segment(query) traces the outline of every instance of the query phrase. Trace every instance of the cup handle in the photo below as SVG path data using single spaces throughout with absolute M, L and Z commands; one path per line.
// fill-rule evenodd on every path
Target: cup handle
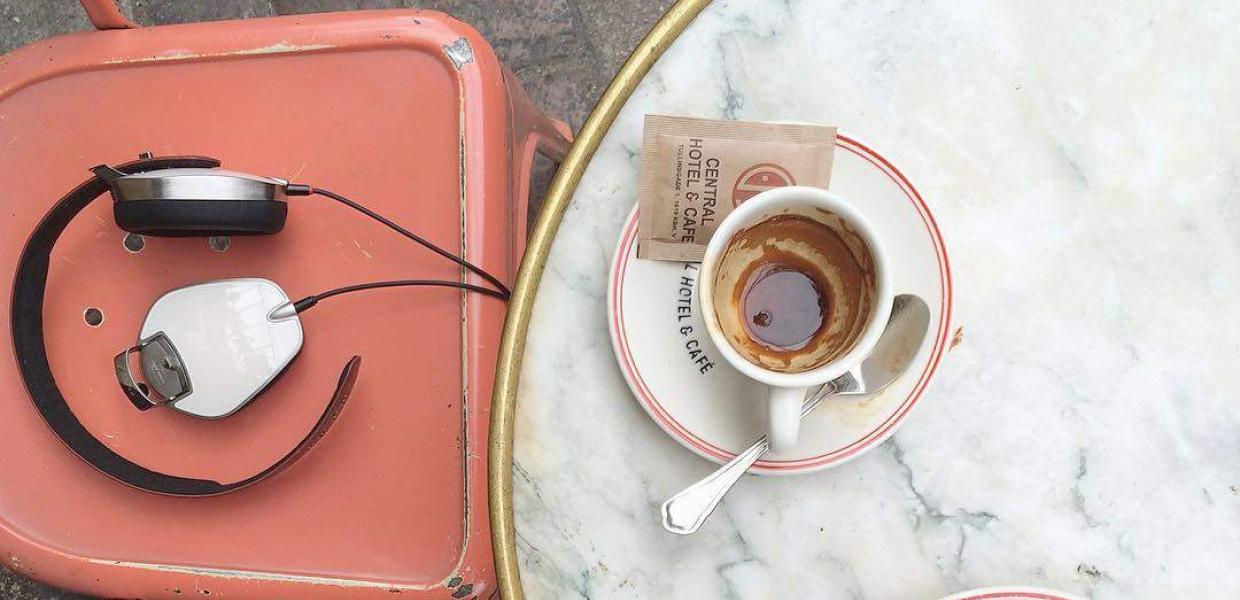
M 769 439 L 771 450 L 776 453 L 787 453 L 793 450 L 797 442 L 803 402 L 808 388 L 770 387 L 768 406 Z

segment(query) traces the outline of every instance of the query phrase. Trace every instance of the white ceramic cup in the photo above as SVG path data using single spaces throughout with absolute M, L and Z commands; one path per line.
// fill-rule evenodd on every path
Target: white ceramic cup
M 790 185 L 765 191 L 743 202 L 722 221 L 709 242 L 702 262 L 697 296 L 708 332 L 724 359 L 744 375 L 770 386 L 768 400 L 769 442 L 774 453 L 791 453 L 797 441 L 803 401 L 809 389 L 835 379 L 856 365 L 868 355 L 880 337 L 889 319 L 893 297 L 890 280 L 889 265 L 883 246 L 874 228 L 860 211 L 839 196 L 824 189 Z M 812 369 L 800 372 L 784 372 L 772 370 L 752 362 L 735 349 L 721 328 L 714 303 L 714 286 L 719 263 L 735 234 L 773 217 L 792 212 L 809 215 L 817 211 L 805 211 L 814 207 L 823 209 L 841 218 L 866 245 L 871 257 L 874 274 L 875 291 L 869 315 L 861 332 L 850 349 L 838 357 Z

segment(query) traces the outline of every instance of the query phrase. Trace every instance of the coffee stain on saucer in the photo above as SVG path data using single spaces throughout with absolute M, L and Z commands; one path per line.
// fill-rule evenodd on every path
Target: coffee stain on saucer
M 859 399 L 845 398 L 838 397 L 825 399 L 816 411 L 806 418 L 828 418 L 851 429 L 863 430 L 873 425 L 879 413 L 889 408 L 889 403 L 884 401 L 887 392 L 880 392 Z

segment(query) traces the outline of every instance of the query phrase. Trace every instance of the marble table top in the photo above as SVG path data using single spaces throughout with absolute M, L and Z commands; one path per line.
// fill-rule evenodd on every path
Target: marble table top
M 1240 4 L 1185 5 L 1145 1 L 1010 3 L 965 1 L 719 0 L 675 43 L 634 94 L 589 168 L 560 229 L 535 306 L 521 380 L 515 442 L 515 511 L 524 586 L 531 598 L 846 598 L 862 600 L 933 600 L 963 589 L 993 585 L 1047 586 L 1098 600 L 1240 597 L 1240 351 L 1240 207 L 1240 41 Z M 624 218 L 636 200 L 642 116 L 651 112 L 755 120 L 793 120 L 836 124 L 883 151 L 919 188 L 944 231 L 955 279 L 955 323 L 964 333 L 917 409 L 892 439 L 840 468 L 798 477 L 745 477 L 699 534 L 682 538 L 662 531 L 657 508 L 666 497 L 715 468 L 668 438 L 634 401 L 611 355 L 605 304 L 608 265 Z

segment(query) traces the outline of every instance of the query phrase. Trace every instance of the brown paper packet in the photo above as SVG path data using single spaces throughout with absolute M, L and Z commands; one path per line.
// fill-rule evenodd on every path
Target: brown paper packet
M 639 197 L 638 257 L 658 260 L 701 261 L 708 241 L 720 222 L 739 203 L 766 189 L 788 185 L 803 185 L 824 188 L 829 184 L 836 133 L 834 126 L 740 122 L 647 114 L 645 118 Z

